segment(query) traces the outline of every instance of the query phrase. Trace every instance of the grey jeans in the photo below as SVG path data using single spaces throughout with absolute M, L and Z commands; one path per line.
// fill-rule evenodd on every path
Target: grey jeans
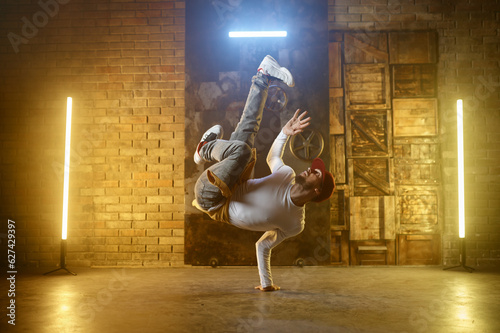
M 207 161 L 215 161 L 218 162 L 208 168 L 198 179 L 195 186 L 195 197 L 200 207 L 207 211 L 213 208 L 217 208 L 226 201 L 218 187 L 214 186 L 208 179 L 207 172 L 209 170 L 227 185 L 230 190 L 234 187 L 251 158 L 251 149 L 253 148 L 256 135 L 260 127 L 264 107 L 267 96 L 269 83 L 267 77 L 258 72 L 252 79 L 252 83 L 242 115 L 239 122 L 229 140 L 215 140 L 207 143 L 200 150 L 200 156 Z

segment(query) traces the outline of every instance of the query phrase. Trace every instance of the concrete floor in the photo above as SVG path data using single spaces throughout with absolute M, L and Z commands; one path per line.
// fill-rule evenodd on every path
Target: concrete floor
M 273 267 L 275 283 L 282 287 L 281 292 L 265 293 L 252 289 L 259 283 L 256 267 L 143 269 L 125 268 L 95 269 L 75 267 L 76 277 L 61 271 L 44 276 L 45 270 L 27 271 L 20 269 L 16 276 L 16 326 L 7 325 L 9 318 L 1 314 L 0 332 L 199 332 L 463 332 L 500 332 L 500 270 L 489 271 L 478 269 L 473 274 L 460 269 L 445 271 L 440 267 L 352 267 L 348 268 L 328 267 Z M 6 311 L 8 287 L 2 287 L 1 304 L 2 312 Z

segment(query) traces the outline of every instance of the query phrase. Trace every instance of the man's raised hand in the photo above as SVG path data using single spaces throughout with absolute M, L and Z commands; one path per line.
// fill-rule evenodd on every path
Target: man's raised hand
M 307 111 L 305 111 L 299 115 L 299 114 L 301 110 L 297 109 L 294 115 L 285 125 L 282 130 L 284 134 L 289 135 L 287 136 L 292 136 L 302 132 L 310 123 L 309 122 L 311 118 L 310 117 L 304 118 L 307 114 Z

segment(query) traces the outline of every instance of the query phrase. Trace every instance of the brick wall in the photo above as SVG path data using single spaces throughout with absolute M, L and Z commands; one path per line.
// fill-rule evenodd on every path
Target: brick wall
M 70 192 L 70 222 L 68 238 L 68 264 L 85 266 L 134 265 L 178 266 L 183 264 L 184 156 L 184 40 L 184 1 L 122 0 L 42 0 L 43 7 L 35 0 L 3 0 L 0 6 L 0 143 L 1 233 L 5 234 L 7 219 L 15 219 L 17 227 L 16 249 L 18 265 L 54 266 L 59 260 L 60 225 L 62 206 L 62 166 L 64 158 L 65 98 L 70 95 L 74 98 L 73 152 Z M 412 30 L 435 29 L 439 34 L 439 95 L 444 217 L 443 251 L 445 264 L 456 263 L 458 257 L 456 193 L 456 151 L 454 105 L 456 98 L 464 98 L 466 108 L 467 237 L 469 265 L 500 265 L 500 236 L 499 133 L 499 41 L 500 0 L 329 0 L 329 28 L 340 30 Z
M 500 124 L 500 63 L 500 1 L 496 0 L 329 0 L 329 29 L 334 30 L 436 30 L 439 35 L 438 91 L 440 114 L 441 159 L 443 185 L 444 225 L 443 248 L 443 264 L 456 264 L 458 260 L 458 217 L 456 151 L 456 124 L 455 107 L 456 99 L 464 98 L 465 112 L 466 214 L 467 250 L 468 265 L 484 265 L 500 266 L 500 186 L 499 182 L 500 148 L 500 135 L 498 131 Z
M 58 264 L 62 210 L 62 171 L 64 159 L 65 104 L 67 95 L 73 97 L 72 149 L 67 263 L 73 266 L 147 265 L 170 266 L 183 265 L 184 153 L 184 58 L 185 24 L 184 1 L 79 0 L 5 1 L 0 6 L 0 48 L 1 176 L 0 180 L 2 233 L 9 218 L 15 220 L 17 228 L 16 240 L 17 264 L 22 265 L 44 266 Z

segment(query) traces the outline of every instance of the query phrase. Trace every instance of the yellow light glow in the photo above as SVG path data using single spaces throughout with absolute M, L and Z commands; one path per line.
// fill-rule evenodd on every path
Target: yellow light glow
M 454 296 L 456 301 L 454 303 L 454 307 L 456 319 L 460 321 L 471 321 L 470 307 L 469 300 L 473 297 L 470 292 L 466 285 L 460 284 L 456 281 L 452 281 L 457 283 L 449 289 L 454 288 L 456 293 Z M 452 308 L 450 306 L 450 311 Z
M 463 102 L 460 98 L 457 102 L 457 137 L 458 177 L 458 188 L 459 228 L 459 238 L 465 238 L 465 218 L 464 185 L 464 155 L 463 132 Z
M 62 228 L 62 239 L 65 240 L 67 239 L 67 230 L 68 208 L 69 180 L 70 164 L 70 157 L 71 135 L 71 129 L 72 107 L 72 98 L 68 96 L 67 101 L 66 129 L 65 148 L 64 178 L 63 203 Z

